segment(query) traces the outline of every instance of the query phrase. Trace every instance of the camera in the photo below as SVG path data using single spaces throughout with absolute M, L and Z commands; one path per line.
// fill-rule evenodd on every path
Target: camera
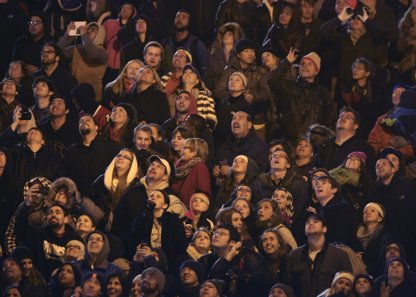
M 21 109 L 21 115 L 20 120 L 30 120 L 32 118 L 32 114 L 30 112 L 29 108 L 25 106 L 22 106 Z

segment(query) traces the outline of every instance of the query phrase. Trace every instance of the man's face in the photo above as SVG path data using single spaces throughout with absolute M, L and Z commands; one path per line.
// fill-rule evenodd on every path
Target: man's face
M 400 249 L 396 246 L 398 245 L 389 245 L 386 249 L 385 255 L 386 261 L 387 262 L 388 262 L 395 258 L 399 258 L 401 256 Z
M 191 103 L 191 99 L 189 94 L 185 93 L 181 93 L 181 94 L 177 96 L 176 101 L 176 111 L 180 113 L 187 113 L 189 110 Z
M 206 281 L 202 286 L 200 290 L 200 297 L 219 297 L 218 291 L 213 283 Z
M 38 16 L 32 16 L 28 22 L 29 29 L 28 27 L 29 32 L 32 37 L 36 38 L 43 35 L 45 30 L 44 25 L 42 19 Z
M 319 179 L 316 181 L 316 185 L 315 190 L 317 200 L 320 201 L 325 200 L 334 196 L 337 191 L 337 189 L 332 187 L 332 186 L 329 180 L 324 178 L 325 179 Z
M 101 296 L 101 285 L 99 281 L 95 279 L 89 279 L 85 281 L 82 287 L 82 296 L 89 297 L 96 297 Z
M 367 71 L 365 65 L 361 63 L 354 63 L 352 67 L 352 76 L 354 80 L 362 80 L 369 77 L 371 73 L 372 72 Z
M 234 115 L 231 122 L 231 131 L 235 138 L 240 139 L 244 137 L 248 134 L 250 129 L 252 128 L 252 124 L 248 119 L 248 115 L 244 112 L 238 112 L 234 114 Z
M 44 140 L 42 134 L 39 130 L 35 129 L 31 129 L 27 134 L 26 139 L 28 144 L 44 144 Z
M 154 203 L 155 207 L 155 209 L 165 209 L 167 206 L 165 202 L 163 193 L 159 191 L 153 191 L 149 196 L 149 201 L 151 201 Z
M 9 79 L 3 82 L 1 90 L 1 94 L 7 96 L 15 96 L 17 93 L 16 84 L 13 80 L 9 80 Z
M 159 290 L 158 288 L 158 284 L 156 276 L 151 273 L 147 272 L 149 273 L 142 274 L 140 287 L 140 291 L 144 293 L 149 294 L 155 293 Z
M 180 275 L 181 281 L 185 286 L 186 287 L 194 287 L 198 285 L 198 278 L 194 270 L 191 269 L 187 267 L 186 267 L 182 269 Z
M 148 150 L 152 141 L 152 135 L 147 132 L 142 130 L 138 130 L 135 136 L 134 140 L 135 146 L 137 150 Z
M 219 228 L 217 230 L 213 232 L 212 241 L 212 246 L 216 248 L 225 248 L 229 246 L 230 242 L 230 234 L 228 230 L 227 229 Z
M 103 236 L 101 234 L 97 233 L 92 233 L 88 238 L 87 245 L 87 249 L 88 253 L 93 255 L 97 255 L 100 253 L 104 246 L 105 240 Z
M 63 116 L 68 113 L 69 110 L 66 107 L 65 100 L 61 98 L 54 98 L 51 103 L 49 109 L 50 115 L 54 117 L 58 117 Z
M 394 169 L 396 173 L 399 170 L 400 166 L 400 159 L 394 154 L 388 154 L 386 157 L 386 159 L 390 161 L 394 166 Z
M 64 225 L 67 221 L 67 219 L 61 207 L 57 206 L 53 206 L 48 209 L 48 210 L 46 218 L 49 225 L 50 226 L 55 227 L 59 227 Z
M 79 131 L 81 135 L 86 135 L 90 133 L 92 131 L 98 131 L 98 126 L 95 124 L 93 119 L 89 116 L 83 116 L 79 121 Z
M 143 83 L 152 84 L 156 82 L 154 76 L 153 71 L 148 67 L 143 67 L 139 69 L 137 76 L 137 81 L 141 83 Z
M 142 19 L 138 19 L 136 22 L 136 26 L 135 27 L 136 33 L 140 34 L 141 33 L 146 33 L 147 29 L 147 25 L 146 21 Z
M 59 62 L 59 57 L 57 56 L 55 51 L 53 47 L 51 46 L 45 46 L 42 48 L 41 55 L 41 61 L 43 65 L 52 65 Z
M 269 296 L 267 297 L 287 297 L 287 295 L 283 289 L 279 288 L 275 288 L 273 289 L 269 292 Z
M 299 76 L 306 80 L 314 78 L 318 73 L 316 68 L 313 62 L 309 59 L 302 59 L 300 63 Z
M 381 180 L 390 178 L 391 177 L 395 174 L 395 172 L 394 168 L 390 162 L 386 159 L 379 159 L 376 163 L 376 171 L 377 179 L 381 179 Z
M 154 181 L 158 181 L 167 180 L 166 169 L 164 165 L 157 161 L 153 161 L 150 165 L 147 172 L 147 178 L 148 178 Z
M 256 58 L 255 51 L 254 49 L 244 49 L 244 50 L 237 54 L 237 56 L 240 61 L 241 62 L 245 64 L 250 65 L 254 63 Z
M 34 97 L 47 97 L 52 95 L 53 94 L 49 89 L 49 88 L 48 84 L 42 81 L 40 81 L 35 85 L 33 89 L 33 93 Z
M 313 6 L 311 4 L 304 1 L 302 1 L 301 8 L 302 17 L 306 19 L 309 19 L 313 17 Z
M 159 65 L 161 61 L 161 59 L 162 53 L 160 48 L 155 46 L 149 46 L 147 49 L 145 54 L 144 57 L 145 64 L 148 65 L 153 68 L 157 68 Z
M 305 234 L 306 236 L 313 235 L 318 235 L 326 233 L 326 227 L 324 227 L 322 222 L 312 216 L 313 217 L 308 218 L 305 224 Z
M 182 77 L 182 81 L 185 83 L 193 84 L 194 85 L 198 83 L 198 78 L 197 74 L 190 69 L 186 69 L 185 73 L 184 71 Z
M 270 52 L 263 52 L 261 56 L 262 60 L 262 64 L 269 69 L 272 69 L 276 67 L 279 63 L 279 58 L 278 58 Z
M 354 131 L 358 129 L 358 126 L 355 122 L 354 124 L 355 118 L 355 117 L 354 113 L 347 111 L 346 112 L 342 112 L 339 116 L 338 120 L 337 121 L 336 128 L 337 130 Z
M 270 162 L 270 166 L 272 170 L 286 170 L 290 168 L 290 166 L 289 159 L 285 151 L 280 150 L 276 150 L 273 154 Z
M 189 23 L 189 14 L 185 12 L 178 12 L 176 15 L 174 22 L 174 26 L 176 30 L 180 31 L 184 31 L 188 29 Z
M 13 282 L 18 281 L 20 280 L 23 274 L 23 273 L 18 265 L 15 261 L 11 260 L 5 260 L 2 265 L 3 275 L 9 282 Z
M 394 261 L 389 265 L 388 270 L 388 277 L 397 280 L 404 280 L 404 268 L 402 263 L 398 261 Z

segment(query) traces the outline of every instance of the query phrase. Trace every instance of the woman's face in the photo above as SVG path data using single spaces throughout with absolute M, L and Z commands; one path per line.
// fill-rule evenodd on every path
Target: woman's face
M 130 293 L 132 294 L 129 296 L 136 297 L 140 297 L 141 295 L 140 288 L 141 280 L 139 279 L 133 282 L 132 283 Z
M 336 293 L 344 292 L 344 295 L 349 296 L 352 290 L 352 283 L 350 280 L 343 278 L 341 278 L 336 282 L 334 286 L 335 292 Z
M 208 206 L 204 200 L 205 197 L 202 197 L 200 196 L 204 194 L 198 193 L 196 193 L 191 196 L 191 206 L 194 213 L 202 213 L 208 210 Z
M 115 160 L 115 166 L 114 164 L 116 171 L 120 174 L 122 174 L 128 171 L 130 168 L 132 164 L 133 158 L 134 158 L 132 153 L 126 150 L 122 150 L 116 155 Z
M 273 194 L 272 199 L 277 202 L 280 210 L 282 211 L 286 210 L 287 206 L 287 200 L 288 194 L 286 191 L 282 190 L 276 190 Z
M 93 223 L 89 217 L 90 216 L 82 215 L 77 219 L 76 224 L 75 228 L 77 232 L 88 233 L 95 230 Z
M 196 85 L 198 83 L 198 79 L 197 74 L 192 71 L 191 69 L 188 69 L 183 73 L 182 78 L 183 83 L 188 83 L 192 85 Z
M 348 157 L 345 164 L 345 168 L 355 170 L 359 170 L 361 166 L 361 161 L 358 157 L 354 156 L 349 156 L 351 157 Z
M 143 67 L 139 69 L 137 76 L 137 80 L 140 84 L 140 82 L 144 83 L 151 84 L 155 83 L 155 78 L 152 70 L 148 67 Z
M 198 232 L 198 233 L 195 238 L 194 243 L 195 248 L 198 250 L 208 250 L 211 246 L 211 239 L 207 232 Z
M 322 171 L 318 171 L 313 174 L 311 184 L 312 182 L 312 189 L 315 190 L 316 186 L 316 182 L 317 178 L 322 177 L 320 176 L 324 176 L 328 175 L 324 172 Z
M 198 154 L 194 151 L 193 151 L 189 145 L 189 142 L 185 141 L 180 154 L 181 154 L 181 158 L 183 161 L 187 161 L 192 159 Z
M 113 123 L 121 124 L 125 125 L 128 121 L 128 115 L 125 109 L 119 106 L 117 106 L 112 109 L 112 111 L 110 117 Z
M 233 227 L 236 228 L 239 233 L 241 233 L 242 229 L 244 225 L 243 218 L 241 214 L 237 212 L 234 212 L 231 217 L 231 222 Z
M 125 77 L 130 80 L 136 80 L 136 79 L 138 72 L 142 65 L 140 63 L 136 62 L 132 62 L 126 67 Z
M 122 285 L 120 281 L 119 277 L 113 277 L 108 280 L 107 289 L 107 296 L 110 297 L 118 297 L 122 296 L 123 290 Z
M 276 236 L 273 232 L 265 232 L 263 235 L 262 245 L 263 249 L 266 253 L 267 254 L 274 254 L 278 252 L 280 247 L 280 244 Z
M 279 58 L 270 52 L 266 52 L 268 51 L 264 52 L 263 52 L 261 56 L 262 60 L 262 64 L 269 69 L 269 70 L 274 68 L 279 64 L 280 60 Z
M 247 169 L 247 165 L 248 165 L 245 159 L 241 157 L 237 157 L 233 160 L 233 164 L 231 170 L 235 173 L 245 173 Z
M 58 280 L 60 284 L 64 287 L 71 287 L 75 282 L 75 278 L 73 269 L 71 265 L 64 265 L 61 269 L 58 276 Z
M 17 288 L 10 288 L 5 296 L 10 297 L 21 297 L 21 295 L 18 290 Z
M 146 21 L 142 19 L 138 19 L 136 22 L 136 26 L 135 27 L 136 33 L 140 34 L 141 33 L 146 33 L 147 29 L 147 25 Z
M 247 218 L 250 215 L 251 211 L 249 206 L 249 202 L 245 200 L 239 200 L 235 203 L 234 208 L 236 209 L 242 214 L 243 218 Z
M 4 169 L 6 165 L 7 160 L 6 159 L 6 155 L 2 152 L 4 151 L 0 151 L 0 177 L 2 176 Z
M 362 63 L 354 63 L 352 67 L 352 76 L 354 80 L 359 80 L 364 79 L 370 76 L 370 72 L 366 70 L 366 68 L 364 64 Z
M 67 193 L 64 191 L 58 191 L 53 198 L 53 200 L 54 202 L 64 206 L 67 204 L 68 200 Z
M 360 294 L 366 294 L 372 291 L 372 288 L 370 282 L 365 278 L 361 278 L 357 280 L 355 284 L 355 291 Z
M 245 87 L 244 88 L 244 83 L 242 79 L 239 75 L 231 75 L 228 82 L 228 90 L 232 92 L 240 92 L 244 91 Z
M 258 219 L 261 221 L 265 221 L 271 218 L 271 217 L 273 213 L 273 209 L 271 203 L 267 201 L 264 201 L 259 205 L 257 213 L 258 215 Z
M 287 7 L 284 7 L 281 12 L 279 16 L 279 23 L 283 26 L 288 26 L 291 20 L 292 16 L 293 13 L 291 8 Z
M 311 144 L 306 140 L 300 140 L 297 145 L 295 153 L 297 159 L 298 158 L 312 158 L 313 156 L 313 148 Z
M 230 31 L 226 31 L 223 36 L 222 40 L 223 44 L 234 44 L 234 34 Z
M 177 152 L 175 153 L 180 153 L 182 150 L 184 146 L 185 140 L 179 132 L 178 132 L 172 136 L 171 144 L 172 146 L 173 151 Z
M 382 221 L 382 218 L 381 218 L 379 213 L 376 208 L 375 208 L 371 206 L 367 206 L 364 211 L 363 214 L 363 221 L 365 224 L 372 223 L 378 223 Z

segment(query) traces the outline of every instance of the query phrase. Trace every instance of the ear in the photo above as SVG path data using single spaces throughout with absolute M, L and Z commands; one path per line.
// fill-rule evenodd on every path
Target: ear
M 168 206 L 165 202 L 162 207 L 165 211 L 168 207 Z
M 49 91 L 48 94 L 50 96 L 52 96 L 54 93 L 55 92 Z
M 380 217 L 378 217 L 377 222 L 381 222 L 382 220 L 382 218 Z
M 286 167 L 288 170 L 291 166 L 291 164 L 289 163 L 288 164 L 287 162 Z
M 358 130 L 359 126 L 358 124 L 354 124 L 353 128 L 355 129 L 353 130 Z
M 327 228 L 325 225 L 322 230 L 324 234 L 327 233 Z
M 339 190 L 335 187 L 333 188 L 331 188 L 331 193 L 335 195 L 338 191 Z
M 69 114 L 69 111 L 71 110 L 67 109 L 65 110 L 65 114 Z
M 69 216 L 65 215 L 64 218 L 64 222 L 66 225 L 69 221 Z
M 248 125 L 249 131 L 251 129 L 253 125 L 252 122 L 249 122 Z

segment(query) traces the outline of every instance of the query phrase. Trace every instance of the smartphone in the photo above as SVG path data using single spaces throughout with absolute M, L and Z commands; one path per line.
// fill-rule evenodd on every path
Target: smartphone
M 87 24 L 87 22 L 85 21 L 76 21 L 74 22 L 73 22 L 75 26 L 75 28 L 70 30 L 68 33 L 69 36 L 80 36 L 81 34 L 79 28 L 83 26 L 86 26 Z

